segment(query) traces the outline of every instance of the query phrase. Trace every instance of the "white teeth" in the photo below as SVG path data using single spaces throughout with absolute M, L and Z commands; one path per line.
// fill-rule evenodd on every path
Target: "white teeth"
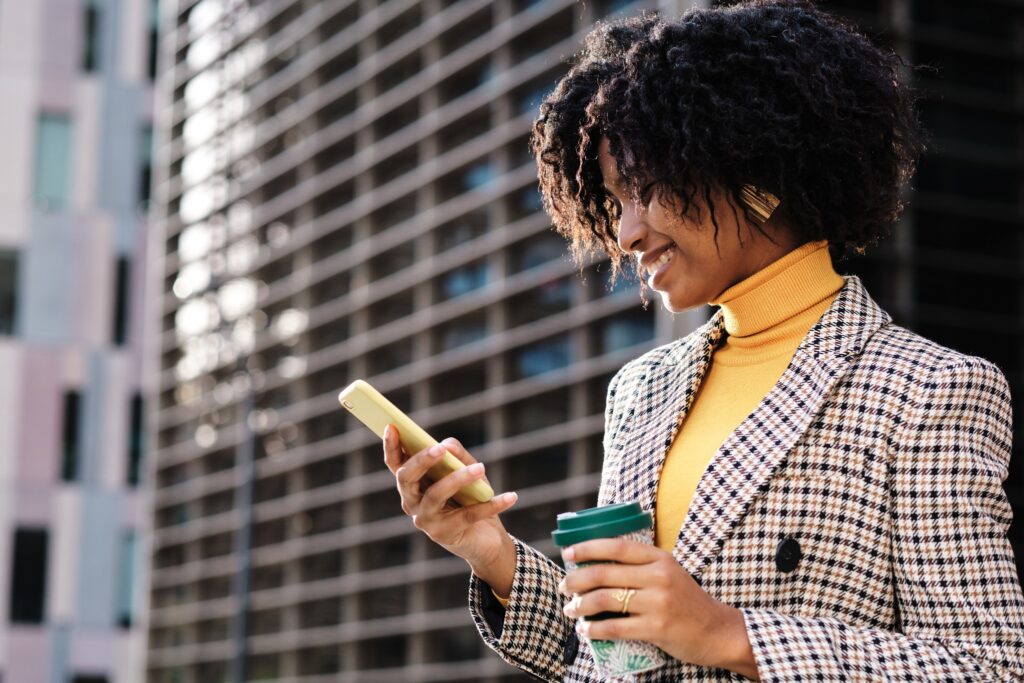
M 648 266 L 648 270 L 649 274 L 654 272 L 663 265 L 667 263 L 671 260 L 674 248 L 670 247 L 663 252 L 657 260 Z

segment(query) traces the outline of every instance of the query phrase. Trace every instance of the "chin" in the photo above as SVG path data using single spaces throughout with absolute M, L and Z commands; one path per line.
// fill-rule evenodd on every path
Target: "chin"
M 665 292 L 659 291 L 663 305 L 668 311 L 674 314 L 681 313 L 701 307 L 705 305 L 706 301 L 689 301 L 681 299 L 678 297 L 673 297 L 670 292 Z

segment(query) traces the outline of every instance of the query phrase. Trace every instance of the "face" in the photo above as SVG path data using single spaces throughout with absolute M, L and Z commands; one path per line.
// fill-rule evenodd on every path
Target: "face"
M 730 207 L 726 191 L 713 189 L 711 194 L 719 227 L 716 248 L 713 225 L 708 209 L 701 205 L 699 225 L 692 216 L 683 217 L 677 209 L 667 208 L 660 203 L 658 193 L 650 190 L 640 205 L 629 199 L 621 182 L 606 138 L 601 138 L 598 150 L 598 159 L 605 187 L 622 208 L 618 229 L 618 247 L 641 263 L 640 272 L 646 276 L 648 286 L 660 294 L 665 307 L 674 313 L 702 306 L 715 299 L 723 292 L 799 246 L 789 232 L 773 225 L 771 220 L 762 226 L 777 244 L 770 241 L 756 229 L 748 226 L 741 206 Z

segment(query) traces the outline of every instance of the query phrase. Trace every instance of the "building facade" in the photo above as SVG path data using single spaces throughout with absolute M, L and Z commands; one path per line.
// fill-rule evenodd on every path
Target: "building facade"
M 558 513 L 595 504 L 600 467 L 605 389 L 612 374 L 630 358 L 696 328 L 709 310 L 675 316 L 640 305 L 635 282 L 609 288 L 607 263 L 593 262 L 579 274 L 541 209 L 526 140 L 539 100 L 566 70 L 564 61 L 599 17 L 655 6 L 650 3 L 502 0 L 278 1 L 181 0 L 162 15 L 154 195 L 162 234 L 161 292 L 153 316 L 159 372 L 154 395 L 154 516 L 148 681 L 183 683 L 234 681 L 492 681 L 526 678 L 484 647 L 466 610 L 468 567 L 420 534 L 403 512 L 378 439 L 338 407 L 337 392 L 355 378 L 367 379 L 438 439 L 455 435 L 482 461 L 496 490 L 517 490 L 520 502 L 502 518 L 512 533 L 557 556 L 548 536 Z M 853 17 L 907 54 L 949 61 L 956 81 L 933 84 L 940 96 L 923 103 L 946 148 L 922 173 L 902 231 L 889 245 L 838 270 L 861 273 L 873 294 L 901 322 L 946 343 L 993 359 L 1020 385 L 1020 312 L 1015 304 L 979 317 L 967 294 L 1001 272 L 1007 292 L 1019 290 L 1020 126 L 1019 8 L 1008 2 L 986 2 L 1002 19 L 962 21 L 933 2 L 822 3 Z M 987 227 L 965 254 L 957 226 L 977 219 Z M 959 66 L 963 52 L 975 56 L 982 76 Z M 1020 510 L 1020 476 L 1008 485 Z M 965 331 L 986 326 L 985 344 Z M 988 169 L 998 187 L 974 178 Z M 989 75 L 989 62 L 1015 76 Z M 680 12 L 690 5 L 679 1 L 662 8 Z M 968 277 L 951 288 L 950 273 Z
M 3 90 L 4 159 L 0 170 L 0 552 L 0 678 L 15 683 L 130 683 L 144 676 L 145 542 L 150 515 L 143 456 L 143 316 L 156 22 L 151 0 L 47 0 L 0 5 L 0 80 Z

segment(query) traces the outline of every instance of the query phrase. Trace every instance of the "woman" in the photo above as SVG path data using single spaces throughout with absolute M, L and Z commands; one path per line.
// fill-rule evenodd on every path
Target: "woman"
M 576 561 L 615 560 L 569 573 L 505 530 L 497 516 L 515 502 L 512 494 L 461 510 L 445 502 L 460 487 L 484 473 L 473 466 L 431 485 L 421 477 L 437 455 L 426 451 L 405 458 L 391 429 L 383 445 L 406 511 L 420 530 L 471 565 L 470 610 L 485 642 L 513 665 L 547 681 L 598 681 L 589 647 L 579 647 L 577 637 L 651 641 L 672 657 L 668 667 L 638 675 L 637 680 L 877 681 L 1024 680 L 1024 601 L 1006 534 L 1012 513 L 1003 490 L 1012 439 L 1009 389 L 1001 370 L 982 358 L 963 355 L 895 325 L 854 276 L 839 276 L 831 257 L 863 250 L 885 236 L 902 211 L 900 194 L 925 146 L 897 55 L 878 50 L 851 26 L 802 2 L 754 1 L 727 8 L 693 10 L 671 22 L 652 14 L 596 27 L 572 68 L 543 103 L 531 139 L 546 209 L 579 258 L 594 247 L 608 252 L 615 273 L 629 256 L 671 312 L 711 304 L 720 307 L 705 325 L 624 365 L 608 385 L 600 505 L 637 500 L 656 519 L 653 545 L 613 540 L 588 541 L 562 552 Z M 453 438 L 442 444 L 469 465 L 476 460 Z M 587 622 L 579 617 L 620 610 L 623 618 Z

